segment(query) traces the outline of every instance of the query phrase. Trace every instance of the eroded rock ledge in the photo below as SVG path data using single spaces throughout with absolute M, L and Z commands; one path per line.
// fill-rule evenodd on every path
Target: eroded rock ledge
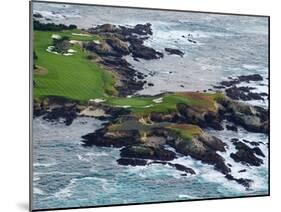
M 241 184 L 249 189 L 252 180 L 241 178 L 237 179 L 231 175 L 231 168 L 226 164 L 224 159 L 218 152 L 226 152 L 227 144 L 219 139 L 206 133 L 203 128 L 211 127 L 217 129 L 222 128 L 222 121 L 226 119 L 236 125 L 244 127 L 248 131 L 264 133 L 268 133 L 268 115 L 265 109 L 233 101 L 226 97 L 222 96 L 211 98 L 209 94 L 191 93 L 179 94 L 180 95 L 195 100 L 201 99 L 203 104 L 198 104 L 176 103 L 175 107 L 167 112 L 153 112 L 153 110 L 145 109 L 142 111 L 135 111 L 134 108 L 127 108 L 127 114 L 118 117 L 111 122 L 107 123 L 105 127 L 92 133 L 82 136 L 84 145 L 87 146 L 97 145 L 95 146 L 115 147 L 122 148 L 120 152 L 120 158 L 117 162 L 121 165 L 148 165 L 156 162 L 171 165 L 173 160 L 181 155 L 189 156 L 206 164 L 213 165 L 214 169 L 224 174 L 226 178 Z M 262 164 L 262 160 L 254 155 L 264 156 L 259 148 L 251 148 L 242 143 L 234 143 L 238 152 L 230 154 L 236 162 L 241 162 L 250 165 L 258 166 Z M 208 100 L 204 102 L 204 95 L 208 96 Z M 249 153 L 252 157 L 248 157 Z
M 144 84 L 148 82 L 144 81 L 145 75 L 133 69 L 130 63 L 129 63 L 122 57 L 130 54 L 135 60 L 142 59 L 149 60 L 162 58 L 164 54 L 152 48 L 144 45 L 144 40 L 148 39 L 151 34 L 152 36 L 151 23 L 146 24 L 138 24 L 133 27 L 117 26 L 110 24 L 104 24 L 88 29 L 89 33 L 100 36 L 100 41 L 91 41 L 83 43 L 83 48 L 88 51 L 90 58 L 103 65 L 107 69 L 112 71 L 119 81 L 117 88 L 119 96 L 125 96 L 130 95 L 143 88 Z

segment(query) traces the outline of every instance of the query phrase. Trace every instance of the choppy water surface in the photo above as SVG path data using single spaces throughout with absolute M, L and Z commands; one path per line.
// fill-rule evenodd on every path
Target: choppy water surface
M 268 155 L 267 143 L 269 138 L 263 134 L 249 133 L 239 128 L 238 133 L 227 131 L 218 132 L 209 129 L 209 133 L 214 134 L 227 143 L 229 147 L 227 152 L 223 154 L 228 163 L 232 164 L 233 176 L 253 179 L 254 183 L 251 190 L 246 191 L 243 187 L 233 182 L 226 180 L 222 174 L 213 170 L 213 166 L 205 165 L 188 157 L 181 157 L 175 161 L 190 167 L 196 171 L 196 176 L 181 176 L 181 172 L 166 166 L 156 164 L 144 167 L 128 167 L 120 166 L 115 162 L 119 157 L 119 149 L 95 147 L 86 148 L 81 145 L 81 136 L 102 127 L 102 122 L 92 118 L 77 118 L 70 127 L 63 124 L 52 124 L 37 117 L 33 121 L 34 191 L 34 209 L 43 208 L 87 206 L 143 202 L 222 197 L 263 194 L 267 194 L 268 174 L 267 159 L 264 160 L 264 165 L 258 167 L 250 167 L 235 163 L 228 155 L 235 150 L 229 139 L 236 137 L 263 142 L 260 147 L 266 156 Z M 134 61 L 130 56 L 126 58 L 136 69 L 149 75 L 147 80 L 155 85 L 146 88 L 138 93 L 145 94 L 155 94 L 166 91 L 205 90 L 230 76 L 236 76 L 257 73 L 265 77 L 262 83 L 251 83 L 259 92 L 268 92 L 267 80 L 268 68 L 267 18 L 251 17 L 153 11 L 100 7 L 91 7 L 67 5 L 34 3 L 34 10 L 57 23 L 76 24 L 80 27 L 87 28 L 97 24 L 110 23 L 124 25 L 151 22 L 154 34 L 144 43 L 164 53 L 164 48 L 178 48 L 185 53 L 184 57 L 165 55 L 163 59 L 147 61 Z M 251 104 L 267 107 L 267 101 L 252 101 Z M 196 44 L 190 42 L 185 38 L 188 34 L 192 34 Z M 238 173 L 245 168 L 246 172 Z

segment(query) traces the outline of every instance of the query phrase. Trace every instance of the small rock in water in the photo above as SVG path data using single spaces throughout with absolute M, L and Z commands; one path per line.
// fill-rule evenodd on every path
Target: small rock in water
M 227 130 L 229 130 L 237 132 L 238 130 L 238 128 L 236 126 L 232 125 L 226 125 Z

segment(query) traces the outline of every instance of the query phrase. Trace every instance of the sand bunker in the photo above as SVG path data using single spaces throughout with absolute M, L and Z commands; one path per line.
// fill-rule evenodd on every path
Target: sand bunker
M 93 36 L 89 34 L 77 33 L 72 33 L 72 35 L 77 36 L 83 36 L 90 37 Z

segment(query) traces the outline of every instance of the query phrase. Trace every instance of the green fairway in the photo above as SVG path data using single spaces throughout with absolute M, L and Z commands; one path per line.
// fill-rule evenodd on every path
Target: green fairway
M 225 96 L 220 93 L 211 94 L 207 94 L 192 92 L 180 92 L 178 93 L 171 93 L 163 94 L 157 97 L 139 97 L 125 98 L 109 97 L 104 104 L 120 107 L 124 107 L 129 109 L 134 115 L 139 116 L 144 116 L 152 112 L 156 112 L 167 113 L 172 112 L 176 110 L 177 104 L 182 103 L 187 105 L 191 107 L 195 110 L 204 112 L 205 111 L 213 111 L 216 109 L 215 105 L 216 100 Z
M 216 98 L 223 98 L 223 94 L 206 94 L 191 92 L 168 93 L 157 96 L 148 96 L 144 97 L 138 96 L 134 96 L 130 98 L 114 96 L 117 92 L 114 86 L 116 81 L 113 75 L 88 59 L 86 54 L 78 44 L 72 44 L 70 48 L 76 51 L 72 53 L 73 55 L 66 56 L 61 54 L 56 54 L 47 51 L 47 48 L 52 45 L 52 35 L 68 36 L 70 40 L 82 41 L 91 40 L 98 40 L 102 38 L 88 34 L 81 36 L 81 30 L 75 29 L 73 30 L 67 30 L 59 32 L 39 31 L 34 31 L 34 50 L 36 54 L 35 64 L 36 68 L 34 75 L 35 86 L 34 87 L 34 98 L 42 98 L 50 96 L 54 96 L 63 97 L 67 99 L 76 100 L 84 103 L 91 99 L 99 98 L 105 100 L 103 104 L 111 106 L 128 108 L 132 114 L 139 117 L 148 115 L 152 112 L 170 113 L 176 110 L 177 104 L 182 103 L 194 108 L 194 110 L 207 111 L 211 111 L 215 110 L 215 102 Z
M 82 33 L 77 30 L 70 30 L 68 31 L 59 32 L 37 31 L 34 32 L 34 50 L 38 58 L 35 61 L 35 65 L 44 68 L 46 74 L 34 74 L 34 79 L 35 83 L 34 90 L 34 97 L 39 98 L 47 96 L 60 96 L 74 100 L 85 101 L 94 98 L 101 98 L 107 96 L 107 92 L 111 94 L 116 92 L 114 87 L 115 81 L 113 75 L 103 69 L 96 64 L 88 60 L 86 53 L 82 51 L 81 47 L 77 44 L 71 46 L 71 49 L 75 50 L 76 52 L 69 56 L 47 52 L 46 50 L 52 43 L 51 35 L 56 34 L 63 36 L 68 36 L 69 38 L 81 41 L 99 39 L 94 36 L 88 36 L 74 35 L 71 33 Z

